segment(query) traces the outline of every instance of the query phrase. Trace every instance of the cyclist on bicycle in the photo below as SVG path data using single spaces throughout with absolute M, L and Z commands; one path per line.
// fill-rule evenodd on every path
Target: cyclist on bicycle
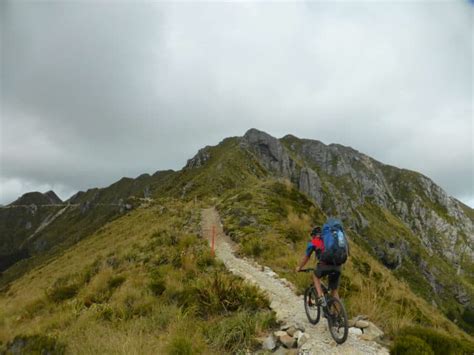
M 304 256 L 296 270 L 298 272 L 304 267 L 309 260 L 313 252 L 318 260 L 318 263 L 313 276 L 313 282 L 318 295 L 319 303 L 320 305 L 325 306 L 325 300 L 321 286 L 321 278 L 328 275 L 328 286 L 333 297 L 339 299 L 338 288 L 341 271 L 341 265 L 331 265 L 319 260 L 321 254 L 324 250 L 324 245 L 321 233 L 321 228 L 317 226 L 312 230 L 311 234 L 312 240 L 307 245 L 305 256 Z

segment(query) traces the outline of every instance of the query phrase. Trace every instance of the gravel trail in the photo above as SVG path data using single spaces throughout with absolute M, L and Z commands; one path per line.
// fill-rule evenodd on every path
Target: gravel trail
M 293 292 L 291 284 L 284 279 L 279 279 L 275 273 L 267 268 L 263 268 L 252 261 L 236 257 L 233 250 L 233 245 L 229 237 L 224 234 L 218 213 L 213 207 L 202 211 L 202 225 L 203 235 L 211 241 L 213 224 L 216 232 L 215 247 L 216 256 L 223 261 L 227 268 L 233 273 L 257 285 L 270 297 L 271 307 L 276 313 L 278 320 L 286 324 L 302 324 L 311 339 L 299 349 L 299 354 L 389 354 L 388 350 L 375 342 L 360 340 L 357 335 L 351 334 L 343 345 L 337 345 L 331 337 L 328 329 L 326 320 L 322 319 L 317 325 L 312 325 L 308 322 L 304 309 L 302 296 L 298 296 Z

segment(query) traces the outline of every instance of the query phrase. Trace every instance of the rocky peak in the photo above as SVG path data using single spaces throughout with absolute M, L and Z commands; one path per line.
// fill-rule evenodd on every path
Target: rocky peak
M 43 205 L 60 204 L 64 202 L 52 191 L 49 191 L 45 193 L 37 192 L 30 192 L 26 193 L 12 203 L 11 205 Z
M 275 172 L 285 177 L 291 178 L 292 176 L 293 169 L 295 165 L 293 161 L 289 156 L 281 142 L 277 139 L 266 133 L 253 128 L 247 131 L 243 137 L 242 142 L 242 146 L 250 148 L 251 151 L 257 154 L 264 166 L 271 171 Z
M 43 194 L 50 199 L 50 204 L 59 204 L 63 203 L 63 202 L 57 195 L 54 191 L 51 190 Z

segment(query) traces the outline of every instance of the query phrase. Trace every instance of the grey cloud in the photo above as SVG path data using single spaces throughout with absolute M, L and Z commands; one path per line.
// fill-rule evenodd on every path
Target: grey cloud
M 3 182 L 0 191 L 0 203 L 8 202 L 13 194 L 32 187 L 58 186 L 64 194 L 89 187 L 107 185 L 124 175 L 131 176 L 160 169 L 179 168 L 202 146 L 216 143 L 226 136 L 241 135 L 250 127 L 257 127 L 277 136 L 293 133 L 298 136 L 349 145 L 383 162 L 419 171 L 432 178 L 451 194 L 466 201 L 474 199 L 473 179 L 472 26 L 473 7 L 467 2 L 333 3 L 179 3 L 23 2 L 3 1 L 0 6 L 1 50 L 1 127 L 0 176 Z

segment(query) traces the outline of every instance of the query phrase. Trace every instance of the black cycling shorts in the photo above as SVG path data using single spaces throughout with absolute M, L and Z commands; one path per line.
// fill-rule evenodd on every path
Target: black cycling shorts
M 341 266 L 331 265 L 318 264 L 314 272 L 314 273 L 317 278 L 321 278 L 325 276 L 328 276 L 328 286 L 330 290 L 335 290 L 338 288 L 341 272 Z

